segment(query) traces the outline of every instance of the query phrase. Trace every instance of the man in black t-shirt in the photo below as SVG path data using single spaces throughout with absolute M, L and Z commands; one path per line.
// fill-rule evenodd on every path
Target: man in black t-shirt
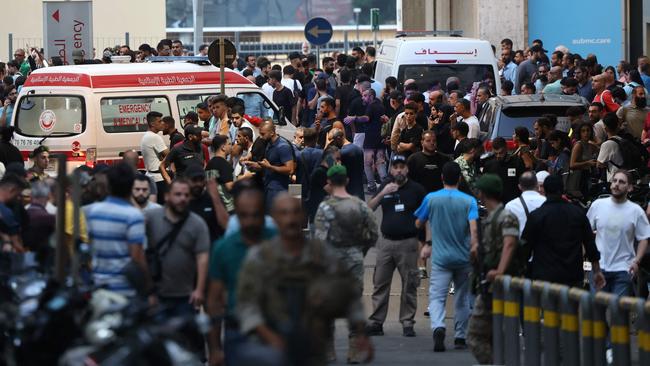
M 229 216 L 224 204 L 219 195 L 218 190 L 214 189 L 216 185 L 208 184 L 206 177 L 206 173 L 201 167 L 194 165 L 187 169 L 185 176 L 190 182 L 190 188 L 191 198 L 189 206 L 190 211 L 200 216 L 204 220 L 208 227 L 210 236 L 210 242 L 213 243 L 223 235 L 227 226 Z
M 196 165 L 202 168 L 204 167 L 205 163 L 201 141 L 202 128 L 192 125 L 185 128 L 185 141 L 181 144 L 172 148 L 170 152 L 160 164 L 160 171 L 163 177 L 168 184 L 171 184 L 171 178 L 167 170 L 173 163 L 175 169 L 175 173 L 177 177 L 183 176 L 184 172 L 189 166 Z
M 294 102 L 295 102 L 293 91 L 285 87 L 284 86 L 281 81 L 282 79 L 282 74 L 279 70 L 274 70 L 269 73 L 269 84 L 274 88 L 273 95 L 273 100 L 275 104 L 279 107 L 283 108 L 284 114 L 287 118 L 291 119 L 291 116 L 293 116 L 293 109 L 295 106 Z
M 380 187 L 378 194 L 369 201 L 369 207 L 374 210 L 381 204 L 382 210 L 382 217 L 381 230 L 384 239 L 377 244 L 377 260 L 373 279 L 374 287 L 372 296 L 373 306 L 373 311 L 369 318 L 369 323 L 366 330 L 369 335 L 383 335 L 383 324 L 386 318 L 388 309 L 388 300 L 390 296 L 390 284 L 396 267 L 402 279 L 402 285 L 400 312 L 400 321 L 403 327 L 403 336 L 408 337 L 414 337 L 415 333 L 413 328 L 417 302 L 417 289 L 419 282 L 417 262 L 418 256 L 418 235 L 419 231 L 415 226 L 415 218 L 414 214 L 426 195 L 424 188 L 420 184 L 408 179 L 408 168 L 405 156 L 395 155 L 391 160 L 392 164 L 390 170 L 391 179 Z
M 423 130 L 416 122 L 417 105 L 413 103 L 409 103 L 404 108 L 404 115 L 406 123 L 406 127 L 401 132 L 399 142 L 397 146 L 397 153 L 402 155 L 407 159 L 413 153 L 419 151 L 421 147 L 420 144 Z
M 414 181 L 422 185 L 427 193 L 433 192 L 443 188 L 442 175 L 442 167 L 445 163 L 451 161 L 450 157 L 437 151 L 436 138 L 436 134 L 432 131 L 425 131 L 422 135 L 421 146 L 422 144 L 422 151 L 412 154 L 408 160 L 408 164 L 409 178 Z
M 519 178 L 526 169 L 522 159 L 515 155 L 508 154 L 505 138 L 498 137 L 493 140 L 492 146 L 493 156 L 484 162 L 483 170 L 483 174 L 495 174 L 499 176 L 503 183 L 503 188 L 501 198 L 502 203 L 504 204 L 520 196 L 521 192 L 519 188 Z
M 257 65 L 261 72 L 255 79 L 255 83 L 258 87 L 262 87 L 268 80 L 271 69 L 271 64 L 269 60 L 265 57 L 259 57 L 257 60 Z
M 318 134 L 317 145 L 323 150 L 327 141 L 327 135 L 331 130 L 334 123 L 338 120 L 336 115 L 335 108 L 335 101 L 330 97 L 326 97 L 321 100 L 319 112 L 316 117 L 314 126 Z M 347 128 L 350 126 L 344 126 Z
M 169 116 L 164 116 L 161 120 L 164 126 L 163 135 L 168 135 L 170 140 L 170 147 L 174 148 L 173 147 L 184 140 L 184 136 L 177 129 L 175 125 L 175 121 L 173 117 Z

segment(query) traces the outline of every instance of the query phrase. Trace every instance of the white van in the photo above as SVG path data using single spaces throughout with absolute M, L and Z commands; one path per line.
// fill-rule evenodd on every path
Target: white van
M 384 40 L 378 52 L 374 79 L 382 83 L 390 76 L 396 77 L 401 90 L 405 80 L 414 79 L 420 91 L 427 91 L 432 84 L 439 82 L 443 90 L 448 77 L 455 76 L 459 78 L 461 83 L 461 90 L 467 93 L 471 90 L 474 82 L 491 81 L 492 92 L 496 95 L 500 88 L 496 59 L 489 42 L 483 40 L 458 37 L 413 37 L 403 36 L 397 38 Z
M 64 66 L 39 69 L 30 74 L 18 97 L 12 122 L 15 127 L 14 143 L 21 151 L 26 161 L 29 153 L 40 144 L 50 147 L 50 153 L 65 153 L 68 157 L 68 172 L 81 164 L 110 163 L 120 158 L 120 153 L 129 149 L 139 150 L 142 137 L 148 128 L 145 117 L 148 112 L 155 111 L 174 118 L 178 129 L 182 130 L 182 118 L 187 112 L 195 110 L 197 104 L 220 92 L 220 76 L 219 69 L 211 65 L 182 62 L 88 65 Z M 226 95 L 244 98 L 247 115 L 273 118 L 281 135 L 292 140 L 295 127 L 285 119 L 276 105 L 266 97 L 262 90 L 238 73 L 228 69 L 225 72 Z

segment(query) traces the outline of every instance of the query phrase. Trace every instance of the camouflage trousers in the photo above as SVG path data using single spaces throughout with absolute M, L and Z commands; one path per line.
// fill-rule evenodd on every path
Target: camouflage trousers
M 360 301 L 363 291 L 363 286 L 364 264 L 363 265 L 364 255 L 362 249 L 358 247 L 342 247 L 344 248 L 331 247 L 334 253 L 343 267 L 355 280 L 356 291 L 358 298 L 354 300 Z M 331 335 L 333 338 L 334 330 L 334 325 L 332 322 L 331 327 Z M 354 335 L 350 326 L 350 335 Z
M 364 263 L 363 265 L 364 257 L 362 249 L 358 247 L 349 247 L 339 248 L 333 247 L 333 251 L 345 270 L 356 280 L 359 292 L 359 297 L 361 296 L 363 287 Z
M 492 315 L 490 310 L 485 302 L 486 300 L 482 294 L 476 297 L 472 314 L 469 323 L 467 337 L 467 343 L 471 352 L 480 364 L 492 364 Z

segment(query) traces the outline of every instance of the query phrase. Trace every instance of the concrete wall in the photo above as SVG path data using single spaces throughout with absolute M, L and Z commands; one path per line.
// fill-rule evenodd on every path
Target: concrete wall
M 451 0 L 450 3 L 451 22 L 450 26 L 451 30 L 463 30 L 463 37 L 471 37 L 473 38 L 478 37 L 477 30 L 477 21 L 478 23 L 476 0 Z
M 504 38 L 510 38 L 513 42 L 514 49 L 523 49 L 527 41 L 527 0 L 499 0 L 498 2 L 491 0 L 473 0 L 477 5 L 478 10 L 477 25 L 477 37 L 487 40 L 499 49 L 500 41 Z
M 165 0 L 94 0 L 93 5 L 93 44 L 100 58 L 103 48 L 123 44 L 126 32 L 130 33 L 130 46 L 135 49 L 142 43 L 149 43 L 154 47 L 160 39 L 165 38 L 165 23 L 166 15 Z M 2 6 L 3 20 L 0 24 L 0 60 L 5 61 L 13 57 L 13 51 L 18 48 L 24 48 L 28 45 L 34 47 L 43 47 L 43 0 L 20 0 L 12 6 Z M 8 33 L 13 33 L 13 50 L 8 50 Z

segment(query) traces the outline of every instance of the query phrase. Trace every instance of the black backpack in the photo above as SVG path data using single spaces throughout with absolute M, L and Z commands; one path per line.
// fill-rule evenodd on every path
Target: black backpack
M 617 144 L 624 162 L 620 166 L 614 165 L 619 168 L 629 170 L 635 169 L 641 172 L 646 171 L 649 158 L 649 155 L 647 150 L 640 141 L 628 133 L 623 133 L 617 136 L 621 138 L 610 138 L 609 140 L 615 141 Z

